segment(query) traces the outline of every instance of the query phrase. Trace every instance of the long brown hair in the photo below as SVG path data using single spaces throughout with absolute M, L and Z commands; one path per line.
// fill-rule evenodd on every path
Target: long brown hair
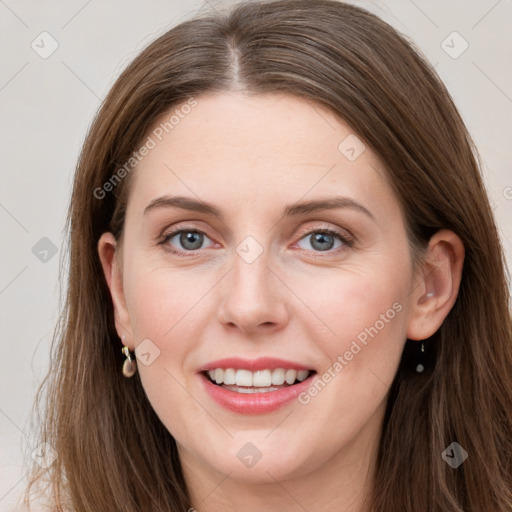
M 42 436 L 59 454 L 47 472 L 35 471 L 32 483 L 47 479 L 53 506 L 59 510 L 124 512 L 149 511 L 184 512 L 191 507 L 174 440 L 151 408 L 138 377 L 127 380 L 121 375 L 121 343 L 114 328 L 112 304 L 97 252 L 98 238 L 108 230 L 121 239 L 131 174 L 118 172 L 144 142 L 149 130 L 164 113 L 208 91 L 244 90 L 253 93 L 287 92 L 322 104 L 342 118 L 381 159 L 403 208 L 411 247 L 421 253 L 433 233 L 442 228 L 452 229 L 463 241 L 466 253 L 458 299 L 440 329 L 428 341 L 430 363 L 421 375 L 411 370 L 409 341 L 392 385 L 379 446 L 374 487 L 368 499 L 371 512 L 503 512 L 512 510 L 512 329 L 504 257 L 479 168 L 477 152 L 452 99 L 432 67 L 407 40 L 375 15 L 354 6 L 331 0 L 280 0 L 272 2 L 243 2 L 225 14 L 212 13 L 180 24 L 151 43 L 123 72 L 104 101 L 90 129 L 78 163 L 68 217 L 70 261 L 67 297 L 54 339 L 51 369 L 38 398 L 45 415 Z M 459 443 L 469 456 L 457 469 L 447 464 L 441 454 L 453 442 Z

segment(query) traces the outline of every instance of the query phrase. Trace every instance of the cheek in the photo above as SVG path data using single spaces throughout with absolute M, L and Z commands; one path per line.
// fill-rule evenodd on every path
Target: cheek
M 346 265 L 335 272 L 331 272 L 322 277 L 318 274 L 307 277 L 298 274 L 290 277 L 291 286 L 298 297 L 302 298 L 307 310 L 302 304 L 298 304 L 296 313 L 301 319 L 310 339 L 315 340 L 331 359 L 351 349 L 352 341 L 358 340 L 360 345 L 369 347 L 369 340 L 376 339 L 381 340 L 375 350 L 385 352 L 384 343 L 402 345 L 402 335 L 405 331 L 405 301 L 409 287 L 409 274 L 398 269 L 407 267 L 407 261 L 385 265 L 381 260 L 380 264 Z M 298 308 L 303 310 L 299 316 Z
M 206 302 L 205 298 L 209 288 L 202 280 L 184 273 L 156 267 L 148 270 L 149 265 L 140 260 L 140 265 L 132 264 L 132 269 L 125 274 L 127 278 L 125 292 L 128 311 L 137 355 L 139 372 L 150 399 L 166 396 L 171 400 L 180 400 L 180 388 L 178 382 L 183 383 L 183 371 L 187 363 L 189 354 L 194 350 L 195 342 L 199 339 L 197 330 L 203 325 L 200 318 L 203 314 Z M 151 355 L 145 359 L 150 363 L 145 367 L 143 353 Z
M 184 336 L 190 335 L 190 325 L 197 325 L 197 316 L 202 314 L 206 303 L 205 299 L 214 282 L 206 272 L 202 277 L 193 272 L 179 271 L 168 268 L 153 268 L 145 270 L 148 265 L 141 261 L 139 265 L 133 265 L 133 271 L 127 274 L 127 282 L 126 295 L 127 305 L 136 343 L 143 338 L 150 338 L 159 344 L 165 344 L 166 340 L 180 339 Z
M 307 330 L 307 337 L 315 341 L 316 346 L 325 356 L 326 362 L 318 376 L 320 382 L 312 386 L 302 395 L 300 403 L 304 405 L 304 412 L 314 409 L 316 415 L 321 414 L 325 416 L 323 420 L 339 433 L 339 442 L 355 434 L 372 415 L 381 408 L 397 370 L 406 337 L 407 313 L 406 299 L 409 288 L 409 274 L 399 269 L 407 269 L 407 261 L 381 260 L 379 265 L 373 264 L 344 267 L 334 278 L 317 281 L 313 293 L 306 295 L 309 308 L 317 314 L 325 328 L 319 325 L 318 317 L 307 314 L 310 321 L 303 320 L 303 329 Z M 297 293 L 305 293 L 307 285 Z
M 307 390 L 300 401 L 308 411 L 308 403 L 317 411 L 323 411 L 332 428 L 342 435 L 356 431 L 382 404 L 396 373 L 406 337 L 407 313 L 407 298 L 410 274 L 402 269 L 408 269 L 407 259 L 380 258 L 380 263 L 345 267 L 335 279 L 325 279 L 308 298 L 308 304 L 329 328 L 322 336 L 318 335 L 318 320 L 316 324 L 316 330 L 312 327 L 309 334 L 329 360 L 318 376 L 321 382 Z
M 168 268 L 160 269 L 156 266 L 147 270 L 141 260 L 140 264 L 133 264 L 130 271 L 126 272 L 127 280 L 126 295 L 127 305 L 136 346 L 145 343 L 150 355 L 150 364 L 144 365 L 140 350 L 136 348 L 138 356 L 137 361 L 139 375 L 148 399 L 159 418 L 169 431 L 178 439 L 187 444 L 194 432 L 201 431 L 201 425 L 194 426 L 194 422 L 204 421 L 204 412 L 195 400 L 191 399 L 190 389 L 192 389 L 194 375 L 185 370 L 190 369 L 189 356 L 195 349 L 199 332 L 202 328 L 208 292 L 216 281 L 210 283 L 206 278 L 207 274 L 201 277 L 193 277 L 192 273 L 173 271 Z

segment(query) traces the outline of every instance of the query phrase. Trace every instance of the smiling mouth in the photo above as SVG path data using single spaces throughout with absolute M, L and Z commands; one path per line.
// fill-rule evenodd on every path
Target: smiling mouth
M 214 384 L 224 389 L 238 393 L 263 393 L 274 392 L 300 383 L 312 376 L 316 372 L 313 370 L 299 370 L 278 368 L 274 369 L 267 369 L 253 372 L 247 369 L 217 368 L 202 372 L 205 377 Z

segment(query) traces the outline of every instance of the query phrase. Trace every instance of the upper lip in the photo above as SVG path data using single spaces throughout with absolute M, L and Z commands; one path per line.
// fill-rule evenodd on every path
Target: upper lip
M 275 369 L 279 368 L 301 370 L 312 370 L 312 368 L 296 362 L 270 357 L 261 357 L 251 360 L 232 357 L 234 358 L 229 358 L 219 359 L 208 363 L 202 366 L 198 370 L 198 372 L 202 372 L 219 368 L 247 369 L 253 372 L 269 369 Z

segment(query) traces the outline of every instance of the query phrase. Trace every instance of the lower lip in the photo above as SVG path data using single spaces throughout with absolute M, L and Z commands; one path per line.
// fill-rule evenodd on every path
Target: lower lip
M 244 414 L 260 414 L 272 412 L 286 405 L 294 399 L 311 385 L 315 372 L 305 380 L 294 385 L 288 386 L 275 391 L 264 392 L 260 393 L 239 393 L 231 391 L 213 383 L 203 374 L 199 375 L 207 392 L 212 399 L 225 408 L 233 412 Z

